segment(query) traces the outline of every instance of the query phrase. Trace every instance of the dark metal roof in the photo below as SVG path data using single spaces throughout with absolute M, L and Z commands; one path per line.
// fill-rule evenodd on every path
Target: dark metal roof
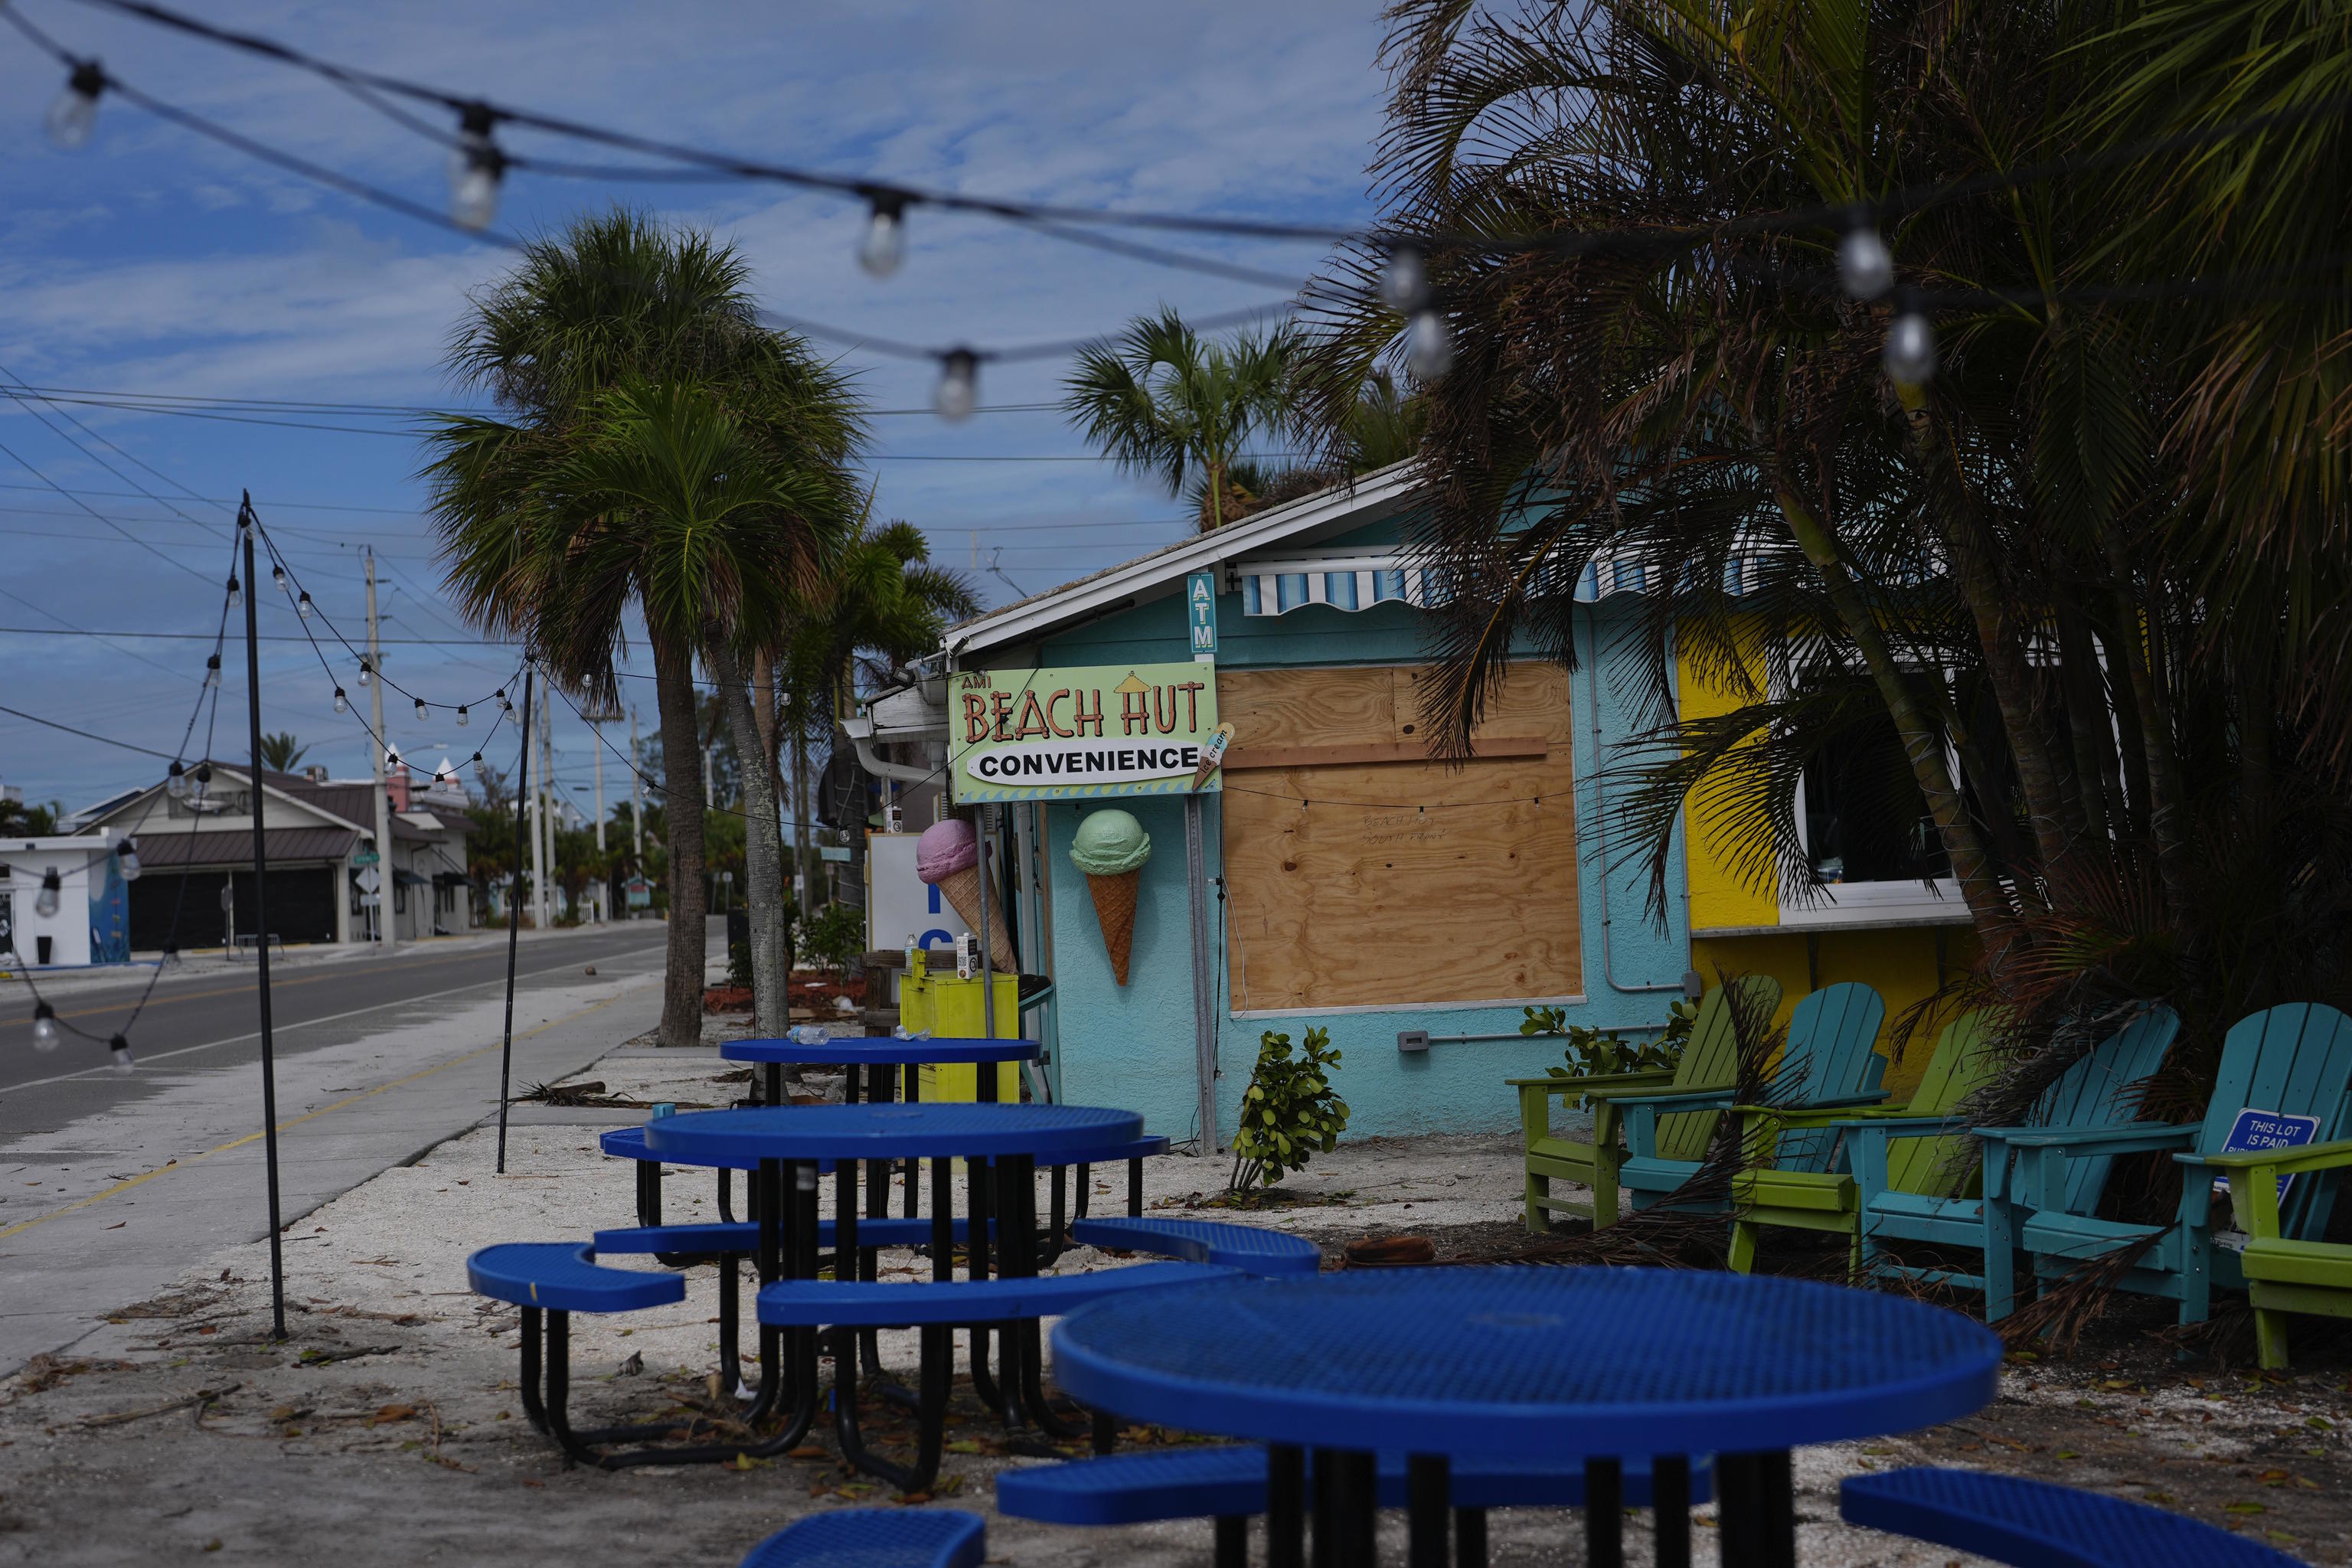
M 190 832 L 184 828 L 160 827 L 141 832 L 136 840 L 142 869 L 231 868 L 250 867 L 253 837 L 248 830 Z M 331 827 L 265 828 L 265 849 L 271 864 L 341 860 L 349 855 L 361 836 L 350 829 Z

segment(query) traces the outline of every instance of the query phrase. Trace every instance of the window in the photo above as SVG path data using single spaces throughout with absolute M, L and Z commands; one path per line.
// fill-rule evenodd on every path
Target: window
M 1402 667 L 1219 671 L 1219 716 L 1236 726 L 1220 804 L 1227 892 L 1229 1005 L 1238 1014 L 1438 1004 L 1553 1000 L 1580 995 L 1582 985 L 1568 676 L 1554 666 L 1516 665 L 1477 741 L 1478 756 L 1457 769 L 1430 764 L 1419 729 L 1418 669 Z
M 1950 875 L 1945 851 L 1893 721 L 1882 715 L 1809 760 L 1803 769 L 1801 805 L 1807 851 L 1815 880 L 1825 885 L 1879 882 L 1921 882 Z

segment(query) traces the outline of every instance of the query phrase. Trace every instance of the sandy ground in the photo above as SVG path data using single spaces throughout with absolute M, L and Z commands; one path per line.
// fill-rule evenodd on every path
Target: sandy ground
M 502 1176 L 487 1127 L 440 1145 L 312 1213 L 286 1235 L 289 1340 L 269 1342 L 266 1246 L 231 1247 L 70 1349 L 0 1384 L 0 1559 L 63 1565 L 207 1560 L 361 1565 L 442 1562 L 730 1563 L 763 1535 L 812 1510 L 895 1500 L 835 1460 L 828 1430 L 775 1463 L 610 1473 L 569 1469 L 522 1419 L 516 1395 L 516 1311 L 466 1291 L 464 1257 L 491 1242 L 577 1236 L 634 1220 L 630 1172 L 597 1153 L 595 1132 L 635 1113 L 531 1107 L 517 1110 Z M 2352 1562 L 2347 1347 L 2315 1329 L 2299 1339 L 2294 1377 L 2225 1374 L 2155 1337 L 2160 1315 L 2127 1308 L 2065 1359 L 2012 1358 L 1999 1401 L 1968 1421 L 1901 1437 L 1799 1453 L 1801 1555 L 1807 1563 L 1934 1565 L 1973 1562 L 1838 1523 L 1836 1483 L 1859 1469 L 1926 1462 L 2003 1468 L 2164 1503 L 2265 1539 L 2315 1563 Z M 1349 1142 L 1285 1184 L 1288 1201 L 1249 1217 L 1316 1237 L 1333 1262 L 1348 1239 L 1410 1231 L 1433 1237 L 1443 1255 L 1493 1248 L 1521 1234 L 1516 1139 L 1434 1138 Z M 575 1405 L 593 1419 L 642 1419 L 708 1395 L 716 1343 L 716 1270 L 700 1268 L 680 1306 L 613 1318 L 574 1318 Z M 990 1516 L 991 1561 L 1025 1564 L 1207 1563 L 1206 1523 L 1077 1531 Z M 714 1105 L 744 1092 L 713 1052 L 623 1048 L 583 1074 L 629 1098 Z M 938 1503 L 988 1510 L 993 1474 L 1013 1463 L 993 1422 L 961 1386 Z M 1579 1521 L 1558 1512 L 1507 1511 L 1493 1516 L 1496 1563 L 1580 1563 Z M 1147 1165 L 1147 1204 L 1179 1208 L 1223 1191 L 1224 1164 L 1171 1156 Z M 672 1173 L 668 1218 L 712 1215 L 709 1173 Z M 1097 1172 L 1095 1204 L 1112 1211 L 1125 1203 L 1124 1172 Z M 906 1427 L 869 1402 L 870 1436 L 887 1447 Z M 884 1335 L 884 1361 L 911 1370 L 912 1335 Z M 1650 1561 L 1646 1518 L 1629 1516 L 1629 1560 Z M 1120 1267 L 1120 1258 L 1076 1248 L 1059 1270 Z M 1714 1562 L 1711 1510 L 1700 1510 L 1700 1562 Z M 884 1254 L 886 1268 L 915 1269 L 912 1254 Z M 1181 1440 L 1177 1435 L 1136 1431 L 1129 1441 Z

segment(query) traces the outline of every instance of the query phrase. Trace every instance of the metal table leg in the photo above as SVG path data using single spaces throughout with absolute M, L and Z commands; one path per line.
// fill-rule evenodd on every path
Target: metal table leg
M 1284 1445 L 1268 1445 L 1267 1528 L 1267 1568 L 1306 1568 L 1305 1538 L 1306 1512 L 1305 1453 L 1301 1448 Z
M 1408 1459 L 1409 1568 L 1448 1568 L 1448 1531 L 1451 1501 L 1450 1468 L 1446 1456 L 1412 1455 Z

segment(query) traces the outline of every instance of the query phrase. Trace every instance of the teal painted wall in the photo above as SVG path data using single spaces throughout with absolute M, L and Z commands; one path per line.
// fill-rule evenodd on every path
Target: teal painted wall
M 1152 836 L 1153 855 L 1141 878 L 1129 985 L 1115 984 L 1085 879 L 1068 863 L 1067 848 L 1085 805 L 1056 805 L 1045 813 L 1063 1096 L 1070 1103 L 1116 1105 L 1141 1111 L 1150 1131 L 1181 1141 L 1196 1133 L 1188 902 L 1181 799 L 1144 798 L 1121 802 Z M 1219 1122 L 1229 1136 L 1264 1031 L 1326 1026 L 1344 1058 L 1337 1083 L 1351 1110 L 1349 1136 L 1504 1131 L 1516 1126 L 1516 1100 L 1502 1080 L 1534 1074 L 1562 1059 L 1559 1042 L 1544 1040 L 1436 1044 L 1424 1053 L 1399 1053 L 1398 1031 L 1424 1028 L 1433 1035 L 1515 1032 L 1522 1016 L 1517 1007 L 1316 1013 L 1272 1018 L 1232 1018 L 1219 885 L 1211 884 L 1213 924 L 1218 934 Z M 1622 859 L 1626 842 L 1616 822 L 1595 823 L 1595 710 L 1603 751 L 1617 743 L 1630 722 L 1610 675 L 1630 650 L 1615 647 L 1625 613 L 1599 605 L 1601 663 L 1592 664 L 1591 619 L 1580 630 L 1580 668 L 1571 700 L 1575 726 L 1584 1004 L 1568 1008 L 1570 1022 L 1631 1030 L 1657 1027 L 1689 962 L 1679 842 L 1669 871 L 1670 921 L 1663 931 L 1643 916 L 1644 878 L 1631 865 L 1604 875 L 1601 843 Z M 1219 596 L 1219 659 L 1223 668 L 1411 662 L 1422 658 L 1423 612 L 1392 604 L 1357 613 L 1308 605 L 1279 616 L 1244 617 L 1238 594 Z M 1059 668 L 1182 658 L 1186 644 L 1182 598 L 1174 594 L 1047 640 L 1034 663 Z M 1222 874 L 1215 805 L 1206 812 L 1208 874 Z M 1395 534 L 1389 523 L 1323 548 L 1383 544 Z

